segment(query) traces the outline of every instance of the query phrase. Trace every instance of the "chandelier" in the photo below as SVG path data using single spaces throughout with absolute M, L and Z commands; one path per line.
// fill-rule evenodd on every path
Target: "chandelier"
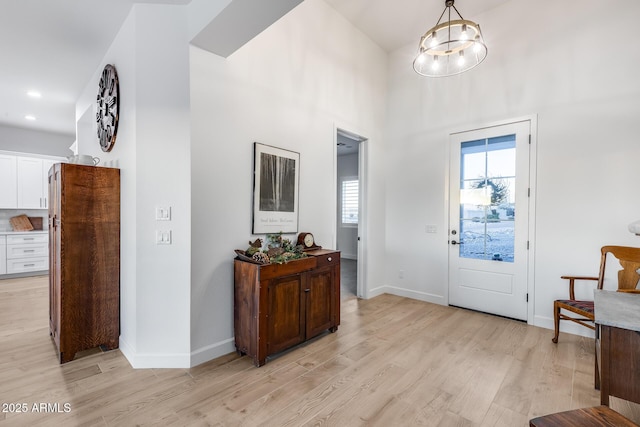
M 445 0 L 445 8 L 435 26 L 427 31 L 420 39 L 417 55 L 413 62 L 413 68 L 418 74 L 429 77 L 442 77 L 456 75 L 471 69 L 481 63 L 487 57 L 487 48 L 484 42 L 479 25 L 462 17 L 454 5 L 454 0 Z M 453 9 L 460 19 L 451 20 L 451 9 Z M 442 18 L 448 11 L 448 20 L 441 23 Z

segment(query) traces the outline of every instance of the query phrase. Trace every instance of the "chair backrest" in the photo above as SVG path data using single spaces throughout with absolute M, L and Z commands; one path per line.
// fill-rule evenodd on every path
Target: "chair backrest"
M 640 289 L 636 289 L 640 280 L 640 275 L 637 270 L 640 270 L 640 248 L 619 246 L 605 246 L 601 248 L 601 261 L 599 278 L 598 283 L 598 289 L 602 289 L 604 284 L 605 268 L 608 253 L 617 258 L 622 269 L 618 271 L 618 291 L 623 292 L 627 292 L 640 293 Z

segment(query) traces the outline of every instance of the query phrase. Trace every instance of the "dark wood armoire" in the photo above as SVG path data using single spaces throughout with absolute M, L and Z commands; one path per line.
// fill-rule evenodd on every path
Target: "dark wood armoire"
M 50 333 L 58 349 L 60 364 L 73 360 L 77 352 L 100 346 L 105 350 L 117 348 L 119 344 L 120 322 L 120 169 L 60 163 L 52 166 L 48 175 L 49 195 L 49 258 Z

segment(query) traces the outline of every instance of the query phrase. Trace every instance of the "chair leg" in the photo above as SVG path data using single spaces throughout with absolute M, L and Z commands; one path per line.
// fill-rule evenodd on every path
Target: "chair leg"
M 555 334 L 552 340 L 553 344 L 558 342 L 560 321 L 560 308 L 556 302 L 554 302 L 554 316 Z

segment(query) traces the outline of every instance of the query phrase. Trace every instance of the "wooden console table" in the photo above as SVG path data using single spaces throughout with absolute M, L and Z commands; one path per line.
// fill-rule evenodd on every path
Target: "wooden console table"
M 319 249 L 307 252 L 308 257 L 282 264 L 272 264 L 258 265 L 238 259 L 234 259 L 234 324 L 236 349 L 238 353 L 252 357 L 256 367 L 264 365 L 267 357 L 303 342 L 327 330 L 335 333 L 340 323 L 340 251 Z
M 640 294 L 635 294 L 598 290 L 595 294 L 596 352 L 595 380 L 596 388 L 600 387 L 601 395 L 601 404 L 609 405 L 609 395 L 633 402 L 640 403 Z

